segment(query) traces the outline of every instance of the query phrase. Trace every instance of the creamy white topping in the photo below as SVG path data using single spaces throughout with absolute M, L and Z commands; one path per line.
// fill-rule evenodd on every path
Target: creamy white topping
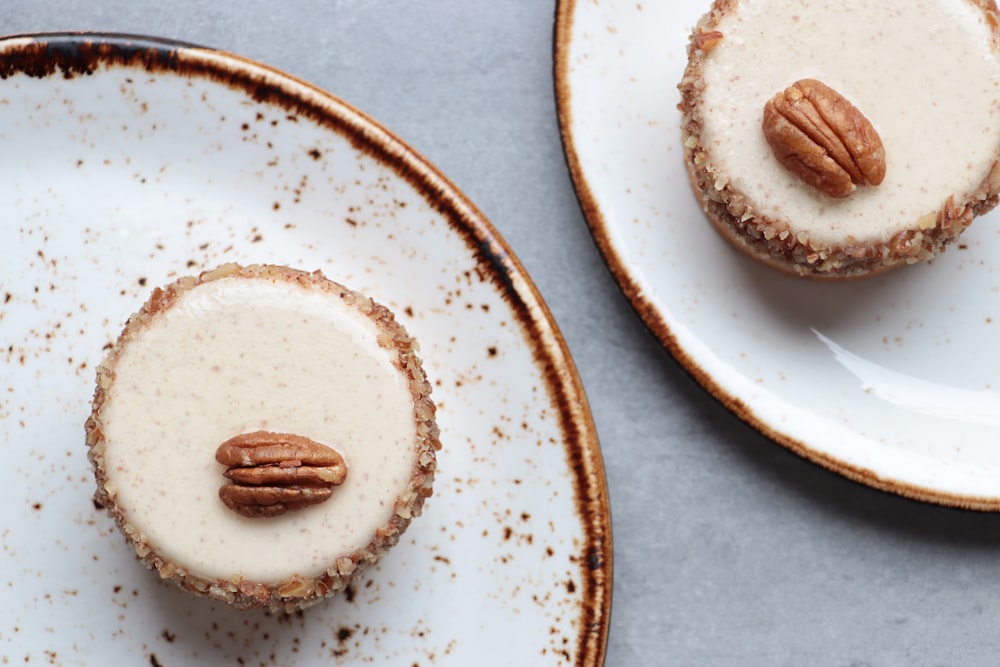
M 336 296 L 283 281 L 229 277 L 207 282 L 181 295 L 175 305 L 158 315 L 132 339 L 119 360 L 103 414 L 106 472 L 130 521 L 164 557 L 205 579 L 241 577 L 261 583 L 280 583 L 292 575 L 315 576 L 334 563 L 337 557 L 365 546 L 393 514 L 395 498 L 407 485 L 416 455 L 413 403 L 405 378 L 393 365 L 391 352 L 377 345 L 375 323 Z M 218 445 L 234 435 L 257 430 L 298 433 L 339 450 L 349 464 L 348 477 L 327 502 L 270 519 L 247 519 L 226 508 L 218 497 L 223 467 L 213 459 Z
M 909 0 L 891 3 L 866 0 L 807 2 L 800 0 L 743 0 L 736 11 L 719 21 L 724 38 L 705 60 L 702 142 L 718 170 L 729 177 L 732 186 L 750 196 L 756 214 L 788 221 L 795 232 L 823 245 L 855 240 L 863 242 L 885 241 L 926 214 L 940 210 L 948 196 L 974 192 L 989 172 L 1000 145 L 1000 55 L 982 11 L 969 2 L 954 0 Z M 775 159 L 761 131 L 762 109 L 769 98 L 803 77 L 819 79 L 842 94 L 870 119 L 884 142 L 887 164 L 886 180 L 878 187 L 863 186 L 844 200 L 822 196 L 785 169 Z

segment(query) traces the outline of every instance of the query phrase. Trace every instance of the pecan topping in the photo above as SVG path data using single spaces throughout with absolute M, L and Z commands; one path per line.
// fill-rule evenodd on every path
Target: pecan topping
M 851 194 L 858 184 L 879 185 L 885 176 L 886 164 L 884 148 L 880 136 L 866 117 L 844 97 L 818 80 L 803 79 L 776 95 L 765 105 L 762 125 L 765 137 L 779 162 L 811 186 L 832 197 L 844 197 Z
M 257 431 L 236 436 L 221 444 L 216 451 L 216 461 L 228 467 L 223 474 L 233 483 L 220 486 L 219 496 L 226 506 L 245 517 L 271 517 L 325 501 L 332 495 L 334 487 L 343 483 L 347 473 L 346 463 L 341 455 L 331 448 L 299 435 Z

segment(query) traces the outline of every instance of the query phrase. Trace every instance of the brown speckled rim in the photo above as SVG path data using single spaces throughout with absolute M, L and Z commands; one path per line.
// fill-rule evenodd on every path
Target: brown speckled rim
M 628 263 L 615 247 L 607 220 L 589 184 L 574 143 L 569 73 L 575 11 L 580 0 L 557 0 L 554 34 L 554 84 L 558 119 L 566 160 L 583 214 L 598 249 L 618 286 L 647 329 L 667 350 L 681 367 L 716 400 L 740 419 L 763 435 L 807 460 L 861 484 L 914 500 L 963 509 L 985 511 L 1000 511 L 1000 498 L 945 493 L 941 491 L 892 479 L 869 469 L 842 461 L 778 430 L 757 415 L 750 407 L 719 384 L 680 344 L 656 304 L 647 297 Z M 680 127 L 677 136 L 680 144 Z
M 577 624 L 577 666 L 596 667 L 604 664 L 612 594 L 612 538 L 607 486 L 599 442 L 586 396 L 569 350 L 546 304 L 521 264 L 486 217 L 441 172 L 400 139 L 365 114 L 320 88 L 273 68 L 233 54 L 176 41 L 132 35 L 70 32 L 16 35 L 0 39 L 0 79 L 19 72 L 32 76 L 86 76 L 101 67 L 136 67 L 151 71 L 208 79 L 240 91 L 259 102 L 277 105 L 349 139 L 352 145 L 407 181 L 448 223 L 452 231 L 465 241 L 478 265 L 507 302 L 529 340 L 537 366 L 558 409 L 568 464 L 573 475 L 576 505 L 583 532 L 579 561 L 583 604 Z

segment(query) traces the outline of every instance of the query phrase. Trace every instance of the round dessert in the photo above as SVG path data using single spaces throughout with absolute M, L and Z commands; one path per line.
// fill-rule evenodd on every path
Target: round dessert
M 927 0 L 899 3 L 859 0 L 803 3 L 799 0 L 716 0 L 694 29 L 688 48 L 688 64 L 680 86 L 684 154 L 693 190 L 716 229 L 739 249 L 774 268 L 804 277 L 835 280 L 869 276 L 899 266 L 929 259 L 958 237 L 975 218 L 995 207 L 1000 189 L 1000 37 L 994 0 Z
M 145 565 L 185 589 L 243 608 L 293 611 L 340 591 L 392 548 L 431 492 L 439 443 L 434 406 L 414 341 L 387 308 L 320 275 L 277 266 L 240 266 L 232 264 L 158 288 L 127 324 L 98 371 L 91 415 L 86 424 L 87 443 L 97 482 L 96 501 L 105 506 Z

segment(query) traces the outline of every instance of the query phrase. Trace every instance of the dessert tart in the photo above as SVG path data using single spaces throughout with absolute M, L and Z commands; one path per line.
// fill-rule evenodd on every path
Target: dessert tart
M 322 276 L 285 267 L 229 265 L 155 289 L 147 302 L 129 320 L 98 371 L 91 415 L 86 423 L 87 446 L 97 481 L 96 501 L 105 507 L 143 563 L 182 588 L 242 608 L 295 611 L 342 590 L 393 547 L 432 491 L 439 439 L 431 393 L 414 341 L 387 308 Z
M 684 154 L 693 190 L 714 227 L 740 250 L 774 268 L 804 277 L 835 280 L 870 276 L 892 268 L 929 259 L 953 242 L 975 218 L 995 207 L 1000 189 L 1000 44 L 996 3 L 992 0 L 930 0 L 896 3 L 862 0 L 805 3 L 800 0 L 716 0 L 691 33 L 688 62 L 680 87 Z

